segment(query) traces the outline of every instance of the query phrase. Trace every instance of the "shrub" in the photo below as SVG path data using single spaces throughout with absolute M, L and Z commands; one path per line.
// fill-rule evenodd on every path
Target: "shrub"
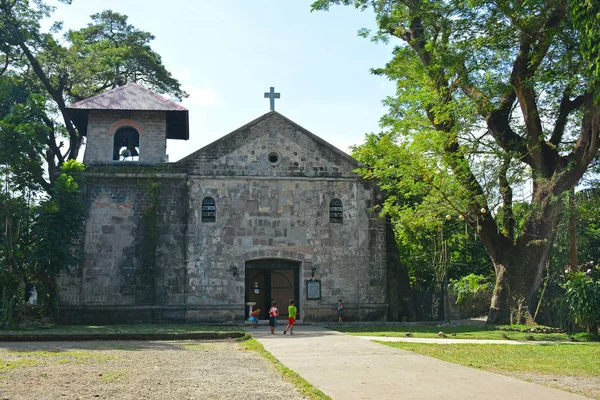
M 597 331 L 598 321 L 600 318 L 600 282 L 595 282 L 589 275 L 582 271 L 578 271 L 571 274 L 567 281 L 563 286 L 566 291 L 563 300 L 567 307 L 569 314 L 571 320 L 589 333 Z
M 483 275 L 470 274 L 456 280 L 454 279 L 450 279 L 449 292 L 457 294 L 456 304 L 460 305 L 464 305 L 472 301 L 478 293 L 488 290 L 491 285 Z

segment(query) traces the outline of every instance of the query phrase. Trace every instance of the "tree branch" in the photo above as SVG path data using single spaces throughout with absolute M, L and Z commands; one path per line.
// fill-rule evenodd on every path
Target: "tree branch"
M 431 62 L 431 58 L 429 52 L 425 49 L 426 43 L 424 28 L 420 17 L 416 17 L 411 20 L 410 26 L 408 30 L 397 28 L 390 28 L 388 31 L 393 35 L 403 40 L 413 48 L 421 60 L 424 66 L 429 66 Z
M 514 240 L 515 221 L 513 211 L 513 192 L 507 177 L 507 175 L 510 165 L 511 157 L 507 154 L 504 158 L 502 165 L 499 172 L 499 190 L 503 200 L 503 210 L 502 231 L 503 235 L 513 240 Z
M 512 108 L 516 99 L 516 95 L 514 91 L 510 90 L 505 93 L 502 98 L 498 108 L 490 111 L 491 105 L 488 98 L 479 90 L 465 80 L 463 84 L 463 92 L 470 98 L 476 102 L 479 114 L 485 118 L 488 129 L 498 145 L 506 151 L 517 154 L 521 160 L 527 163 L 531 162 L 526 143 L 523 138 L 516 134 L 510 125 L 510 120 Z
M 565 127 L 569 116 L 572 112 L 580 108 L 583 104 L 584 97 L 585 96 L 581 95 L 570 101 L 570 95 L 571 91 L 568 87 L 564 93 L 559 106 L 559 113 L 555 123 L 555 125 L 550 141 L 550 143 L 556 147 L 561 143 L 564 132 Z
M 470 225 L 476 225 L 484 228 L 477 233 L 488 249 L 493 252 L 498 248 L 500 242 L 508 239 L 497 233 L 496 223 L 490 213 L 482 215 L 479 209 L 483 206 L 487 209 L 486 198 L 483 189 L 470 169 L 468 161 L 463 155 L 456 132 L 456 120 L 451 117 L 444 118 L 442 122 L 438 121 L 431 106 L 425 109 L 429 120 L 436 130 L 443 132 L 447 135 L 443 157 L 444 163 L 450 167 L 457 178 L 468 191 L 470 195 L 466 212 L 468 216 L 475 217 L 475 219 L 467 218 Z M 398 28 L 389 28 L 389 33 L 407 42 L 417 54 L 422 63 L 426 68 L 431 66 L 431 55 L 426 48 L 427 41 L 422 21 L 418 16 L 411 20 L 409 30 Z M 449 87 L 448 80 L 443 70 L 436 76 L 430 76 L 434 81 L 434 86 L 439 96 L 439 102 L 446 104 L 452 101 L 453 88 Z M 511 103 L 507 106 L 510 110 Z
M 554 194 L 559 194 L 573 187 L 579 181 L 598 152 L 600 139 L 599 135 L 600 129 L 600 108 L 594 102 L 593 95 L 587 93 L 584 97 L 583 101 L 584 113 L 581 125 L 581 134 L 572 152 L 561 160 L 566 168 L 563 169 L 564 172 L 557 177 L 557 182 L 553 190 Z
M 23 51 L 36 74 L 46 89 L 58 106 L 60 111 L 68 133 L 69 134 L 70 144 L 67 154 L 68 159 L 76 159 L 78 155 L 81 144 L 81 138 L 67 113 L 66 106 L 63 97 L 63 92 L 53 87 L 48 77 L 43 70 L 40 64 L 25 43 L 22 40 L 19 44 L 19 46 Z
M 26 56 L 29 62 L 32 67 L 34 72 L 53 99 L 55 100 L 56 95 L 56 91 L 50 81 L 48 77 L 43 70 L 41 65 L 27 46 L 22 40 L 19 45 L 23 52 Z
M 555 160 L 559 153 L 543 140 L 544 136 L 542 124 L 535 93 L 531 80 L 548 52 L 554 35 L 554 28 L 563 20 L 566 10 L 562 4 L 553 9 L 547 20 L 535 32 L 525 31 L 521 32 L 519 52 L 515 60 L 511 74 L 510 82 L 514 88 L 523 116 L 527 134 L 530 162 L 532 168 L 547 177 L 551 176 L 554 172 L 552 168 L 547 168 L 552 164 L 550 160 Z
M 59 162 L 59 165 L 65 161 L 60 149 L 56 144 L 55 125 L 53 121 L 44 115 L 43 118 L 44 122 L 49 129 L 50 133 L 47 143 Z M 49 160 L 46 161 L 50 162 Z
M 9 57 L 8 53 L 9 52 L 5 53 L 5 59 L 3 68 L 0 71 L 0 76 L 1 76 L 7 71 L 9 64 Z
M 543 129 L 537 103 L 534 89 L 531 84 L 530 80 L 536 71 L 530 68 L 531 58 L 530 54 L 531 48 L 530 38 L 526 38 L 524 33 L 522 33 L 521 43 L 519 53 L 513 66 L 513 71 L 511 75 L 511 83 L 514 88 L 522 113 L 527 133 L 529 147 L 533 161 L 534 167 L 541 169 L 543 162 L 538 145 L 543 137 Z

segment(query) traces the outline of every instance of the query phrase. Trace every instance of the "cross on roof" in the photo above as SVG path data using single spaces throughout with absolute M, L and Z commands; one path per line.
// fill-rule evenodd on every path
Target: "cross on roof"
M 270 110 L 273 111 L 275 110 L 275 100 L 276 98 L 280 98 L 280 93 L 275 93 L 274 91 L 274 87 L 270 87 L 270 92 L 265 92 L 264 94 L 264 98 L 269 98 L 270 100 Z

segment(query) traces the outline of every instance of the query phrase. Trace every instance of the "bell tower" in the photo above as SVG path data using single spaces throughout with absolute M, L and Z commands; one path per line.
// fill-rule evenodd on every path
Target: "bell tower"
M 78 129 L 86 139 L 86 147 L 84 157 L 84 164 L 109 164 L 127 162 L 146 164 L 154 164 L 166 161 L 166 139 L 188 140 L 189 136 L 188 110 L 137 84 L 131 83 L 83 100 L 67 107 Z

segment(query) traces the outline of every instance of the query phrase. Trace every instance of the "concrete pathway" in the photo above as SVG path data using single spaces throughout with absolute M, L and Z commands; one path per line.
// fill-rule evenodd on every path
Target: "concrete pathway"
M 581 396 L 499 375 L 450 363 L 383 345 L 371 341 L 315 326 L 300 325 L 296 327 L 294 335 L 282 335 L 282 328 L 278 326 L 276 335 L 270 335 L 267 326 L 246 330 L 283 364 L 294 371 L 335 400 L 370 399 L 384 400 L 395 399 L 420 399 L 466 400 L 519 399 L 567 400 L 586 399 Z
M 506 340 L 474 339 L 435 338 L 395 337 L 368 336 L 355 336 L 355 337 L 371 341 L 396 342 L 428 343 L 431 344 L 492 344 L 515 345 L 545 345 L 558 344 L 581 345 L 588 344 L 585 342 L 569 342 L 547 341 L 528 341 Z

